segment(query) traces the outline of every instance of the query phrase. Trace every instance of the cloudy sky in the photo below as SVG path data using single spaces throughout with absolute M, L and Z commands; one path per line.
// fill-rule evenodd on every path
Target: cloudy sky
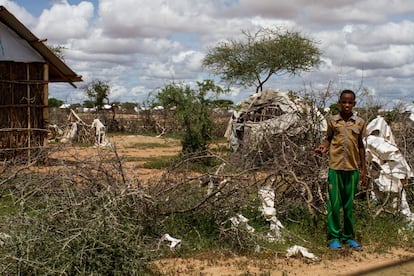
M 367 89 L 373 97 L 386 107 L 393 107 L 398 101 L 409 102 L 414 101 L 414 1 L 402 0 L 183 0 L 92 0 L 88 1 L 70 0 L 0 0 L 0 5 L 4 6 L 12 13 L 38 37 L 42 39 L 46 38 L 49 44 L 65 46 L 65 61 L 76 73 L 83 76 L 84 82 L 77 85 L 80 87 L 94 80 L 108 81 L 111 88 L 110 101 L 145 102 L 149 94 L 173 80 L 192 84 L 196 81 L 214 77 L 201 66 L 201 61 L 209 48 L 224 40 L 240 38 L 242 30 L 254 31 L 261 27 L 278 27 L 300 32 L 315 41 L 322 53 L 322 64 L 311 72 L 294 77 L 273 77 L 267 87 L 278 89 L 321 93 L 327 90 L 336 91 L 347 88 L 359 91 L 363 88 Z M 52 84 L 50 88 L 50 97 L 55 97 L 69 103 L 83 102 L 87 98 L 81 89 L 75 89 L 67 84 Z M 234 87 L 231 93 L 224 97 L 236 103 L 254 93 L 254 88 L 248 89 Z

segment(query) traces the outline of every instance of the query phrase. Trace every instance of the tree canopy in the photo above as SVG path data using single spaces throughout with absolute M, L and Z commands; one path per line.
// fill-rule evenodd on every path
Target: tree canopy
M 302 71 L 309 71 L 320 62 L 320 50 L 315 46 L 315 42 L 298 32 L 285 31 L 263 28 L 254 34 L 244 31 L 242 33 L 246 36 L 246 40 L 232 40 L 220 43 L 215 47 L 210 49 L 203 60 L 203 66 L 211 70 L 214 74 L 221 75 L 221 79 L 230 85 L 234 84 L 241 85 L 246 87 L 256 85 L 256 92 L 263 90 L 264 83 L 268 81 L 272 75 L 278 75 L 286 73 L 295 75 Z
M 104 104 L 104 100 L 106 100 L 108 104 L 109 102 L 110 87 L 107 82 L 99 80 L 95 80 L 83 88 L 91 102 L 95 105 L 98 111 L 102 109 L 103 109 Z
M 64 102 L 61 100 L 59 100 L 55 98 L 49 98 L 48 101 L 48 105 L 50 108 L 55 107 L 56 107 L 56 108 L 61 106 Z
M 208 97 L 209 95 L 216 96 L 225 92 L 222 88 L 214 84 L 213 80 L 205 80 L 201 82 L 197 82 L 197 88 L 195 89 L 189 85 L 173 83 L 169 84 L 162 88 L 161 88 L 156 97 L 159 104 L 168 109 L 174 109 L 177 118 L 183 130 L 181 142 L 183 149 L 183 153 L 194 153 L 201 152 L 206 149 L 208 141 L 210 141 L 213 128 L 213 123 L 210 114 L 211 110 L 213 107 L 213 101 Z

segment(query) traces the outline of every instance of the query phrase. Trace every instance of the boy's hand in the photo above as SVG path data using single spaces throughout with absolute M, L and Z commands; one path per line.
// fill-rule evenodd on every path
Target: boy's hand
M 315 149 L 316 154 L 317 153 L 322 154 L 326 153 L 327 149 L 328 148 L 324 145 L 321 145 L 319 146 Z
M 361 186 L 366 186 L 367 184 L 367 176 L 366 169 L 361 169 L 360 176 L 361 174 Z

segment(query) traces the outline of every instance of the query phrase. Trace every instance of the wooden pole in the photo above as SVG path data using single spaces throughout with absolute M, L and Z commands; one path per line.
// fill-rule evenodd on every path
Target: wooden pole
M 27 100 L 27 106 L 28 124 L 27 126 L 28 130 L 28 146 L 27 144 L 28 150 L 28 163 L 32 162 L 31 161 L 31 110 L 30 103 L 31 99 L 30 94 L 30 85 L 29 82 L 26 86 L 27 90 L 27 96 L 26 94 Z M 28 82 L 30 79 L 30 68 L 29 64 L 26 64 L 26 73 L 27 77 L 26 78 Z
M 43 111 L 43 124 L 42 128 L 47 129 L 48 129 L 49 121 L 49 115 L 48 96 L 48 91 L 49 71 L 49 67 L 47 63 L 45 63 L 43 67 L 43 78 L 44 82 L 43 87 L 43 106 L 44 104 Z M 44 146 L 47 146 L 48 142 L 48 136 L 47 134 L 44 138 L 43 143 Z

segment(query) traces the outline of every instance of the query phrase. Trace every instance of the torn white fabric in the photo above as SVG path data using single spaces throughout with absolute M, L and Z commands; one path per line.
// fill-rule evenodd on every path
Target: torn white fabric
M 236 228 L 240 226 L 244 227 L 249 233 L 253 233 L 255 230 L 253 227 L 248 224 L 249 219 L 248 219 L 241 214 L 237 214 L 237 215 L 232 217 L 229 219 L 234 227 L 236 227 Z
M 62 143 L 66 143 L 72 141 L 76 136 L 78 130 L 78 126 L 76 122 L 72 122 L 70 127 L 68 131 L 66 131 L 66 132 L 61 140 Z
M 263 143 L 263 139 L 279 133 L 286 133 L 292 136 L 304 131 L 310 126 L 321 131 L 326 131 L 327 125 L 326 121 L 318 109 L 310 105 L 309 102 L 300 97 L 294 96 L 286 92 L 269 89 L 254 94 L 238 105 L 240 109 L 234 112 L 229 122 L 225 135 L 229 142 L 233 150 L 237 150 L 241 144 L 247 145 L 251 148 L 259 149 Z
M 410 115 L 409 114 L 409 119 L 414 122 L 414 104 L 410 104 L 406 106 L 404 110 L 404 111 L 409 113 Z
M 259 189 L 259 196 L 263 205 L 260 208 L 261 212 L 264 217 L 269 218 L 276 215 L 276 210 L 274 207 L 274 203 L 275 193 L 274 189 L 270 186 L 264 186 Z
M 300 121 L 300 117 L 298 113 L 286 113 L 274 118 L 258 123 L 248 122 L 244 124 L 245 131 L 248 128 L 249 133 L 248 139 L 244 141 L 254 148 L 257 148 L 263 141 L 264 137 L 270 137 L 276 134 L 287 132 L 289 136 L 294 136 L 303 131 L 303 127 L 297 124 L 298 121 Z
M 110 142 L 107 140 L 106 135 L 106 131 L 105 133 L 106 128 L 102 122 L 98 119 L 94 119 L 92 123 L 91 128 L 95 129 L 95 146 L 110 146 Z
M 293 245 L 295 246 L 290 247 L 287 251 L 286 257 L 288 258 L 293 256 L 297 256 L 300 255 L 300 256 L 316 261 L 320 259 L 315 255 L 313 253 L 309 252 L 307 248 L 297 245 Z
M 408 180 L 414 178 L 414 173 L 404 157 L 396 145 L 391 129 L 383 117 L 378 116 L 377 118 L 370 122 L 367 126 L 367 133 L 368 135 L 365 140 L 366 143 L 367 161 L 376 163 L 381 169 L 378 177 L 374 181 L 378 188 L 379 192 L 391 192 L 395 194 L 395 204 L 398 200 L 400 204 L 399 208 L 402 214 L 405 215 L 408 220 L 413 220 L 413 215 L 406 199 L 406 194 L 402 180 Z M 375 193 L 371 191 L 371 199 L 375 200 L 377 197 Z M 396 197 L 400 197 L 399 201 Z
M 267 235 L 268 239 L 272 241 L 282 241 L 282 230 L 284 227 L 281 223 L 276 216 L 276 210 L 274 206 L 275 192 L 271 184 L 261 187 L 258 192 L 262 204 L 259 208 L 266 220 L 270 222 L 270 229 Z M 272 183 L 275 181 L 273 178 Z
M 375 132 L 376 131 L 378 132 L 378 136 L 382 137 L 383 138 L 389 142 L 394 145 L 396 145 L 394 136 L 393 136 L 391 128 L 389 126 L 383 117 L 379 116 L 376 116 L 378 117 L 374 119 L 366 126 L 366 131 L 368 135 L 376 135 Z
M 268 219 L 270 222 L 270 230 L 267 234 L 268 239 L 271 241 L 284 241 L 284 240 L 282 236 L 282 230 L 284 227 L 280 221 L 276 216 L 273 216 L 269 219 Z
M 174 250 L 176 247 L 181 245 L 181 239 L 178 239 L 171 236 L 168 233 L 163 235 L 160 241 L 166 241 L 170 242 L 169 248 L 172 250 Z
M 367 148 L 366 146 L 367 160 L 378 164 L 381 168 L 379 180 L 380 190 L 385 191 L 399 192 L 402 187 L 401 180 L 410 178 L 414 176 L 411 168 L 402 154 L 399 149 L 388 141 L 381 137 L 370 135 L 366 138 Z

